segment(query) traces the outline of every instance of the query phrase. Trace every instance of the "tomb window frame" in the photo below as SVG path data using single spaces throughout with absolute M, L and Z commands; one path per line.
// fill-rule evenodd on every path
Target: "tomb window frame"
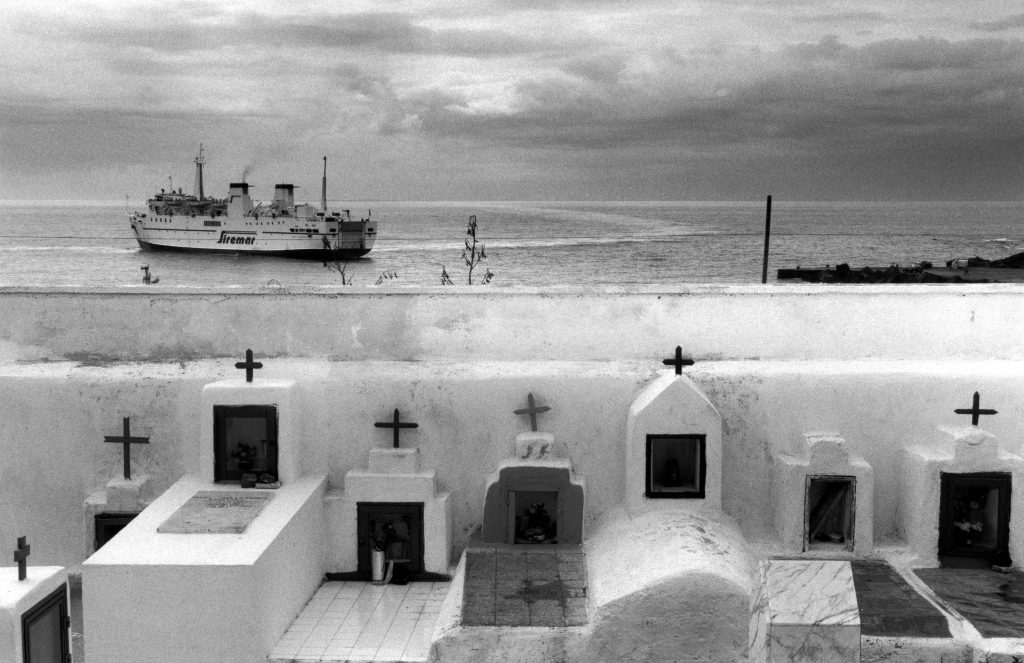
M 70 621 L 68 591 L 67 583 L 62 583 L 59 587 L 35 604 L 21 616 L 22 663 L 41 663 L 31 659 L 31 643 L 30 630 L 33 625 L 48 615 L 55 609 L 59 610 L 58 615 L 60 633 L 61 661 L 70 661 L 71 650 L 70 641 Z
M 646 434 L 645 488 L 645 496 L 650 499 L 706 499 L 707 469 L 707 436 L 703 434 Z M 670 440 L 676 440 L 681 442 L 692 443 L 696 445 L 694 451 L 700 456 L 693 465 L 697 466 L 695 488 L 691 490 L 666 490 L 654 480 L 652 465 L 660 454 L 658 448 Z
M 1013 481 L 1012 472 L 994 471 L 990 472 L 940 472 L 939 524 L 938 551 L 939 558 L 976 558 L 983 559 L 1000 551 L 1007 551 L 1009 545 Z M 996 530 L 994 547 L 970 546 L 963 546 L 954 544 L 954 515 L 950 513 L 949 494 L 954 488 L 954 482 L 960 486 L 971 485 L 998 484 L 998 501 L 995 526 Z
M 277 405 L 214 405 L 214 483 L 240 483 L 243 475 L 246 471 L 236 468 L 230 468 L 230 457 L 227 447 L 227 419 L 232 418 L 264 418 L 267 423 L 267 434 L 266 467 L 260 470 L 252 470 L 253 473 L 260 474 L 267 473 L 273 475 L 275 479 L 279 479 L 279 423 Z
M 857 479 L 856 475 L 819 473 L 805 475 L 803 501 L 804 499 L 803 520 L 803 552 L 820 552 L 832 550 L 840 550 L 846 552 L 853 552 L 856 541 L 857 496 Z M 836 483 L 843 483 L 848 486 L 844 499 L 845 508 L 844 538 L 843 542 L 822 542 L 813 540 L 810 526 L 812 506 L 810 502 L 811 487 L 815 482 Z

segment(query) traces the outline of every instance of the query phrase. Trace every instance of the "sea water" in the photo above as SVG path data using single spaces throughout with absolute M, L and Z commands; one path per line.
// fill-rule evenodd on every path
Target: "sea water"
M 486 259 L 472 273 L 477 283 L 488 269 L 495 275 L 489 287 L 676 285 L 702 283 L 759 284 L 764 246 L 765 202 L 340 202 L 329 206 L 350 209 L 355 219 L 369 215 L 380 224 L 377 244 L 368 256 L 342 264 L 347 282 L 373 287 L 383 275 L 393 275 L 378 287 L 440 285 L 443 268 L 457 285 L 468 281 L 468 268 L 462 259 L 468 219 L 473 214 L 478 220 L 477 241 L 485 247 Z M 155 287 L 341 286 L 342 275 L 318 261 L 234 255 L 188 254 L 142 251 L 129 229 L 124 202 L 40 201 L 0 201 L 0 286 L 142 286 L 143 264 L 161 281 Z M 849 263 L 852 267 L 906 265 L 926 260 L 939 265 L 950 259 L 977 255 L 993 259 L 1024 251 L 1024 203 L 937 203 L 791 202 L 774 200 L 771 215 L 769 282 L 774 282 L 776 269 Z

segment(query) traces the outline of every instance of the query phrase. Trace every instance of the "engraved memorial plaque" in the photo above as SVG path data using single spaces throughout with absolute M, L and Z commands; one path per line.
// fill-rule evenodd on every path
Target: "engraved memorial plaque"
M 243 533 L 251 522 L 255 519 L 273 496 L 272 493 L 249 491 L 199 491 L 156 529 L 160 533 Z

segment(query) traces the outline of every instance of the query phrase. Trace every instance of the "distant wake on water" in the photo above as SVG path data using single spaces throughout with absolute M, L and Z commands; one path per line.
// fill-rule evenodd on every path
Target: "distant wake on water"
M 467 279 L 461 256 L 468 215 L 478 216 L 478 236 L 489 254 L 484 266 L 497 275 L 489 287 L 601 286 L 605 285 L 715 283 L 760 283 L 764 205 L 749 202 L 457 203 L 348 203 L 343 205 L 354 210 L 369 206 L 382 227 L 375 247 L 368 257 L 349 262 L 347 272 L 358 286 L 372 286 L 383 271 L 394 270 L 399 276 L 380 286 L 439 286 L 442 265 L 458 285 Z M 140 265 L 148 264 L 160 281 L 152 290 L 198 287 L 262 288 L 271 282 L 289 286 L 343 287 L 338 277 L 319 262 L 235 255 L 157 253 L 140 250 L 125 220 L 124 202 L 0 201 L 0 286 L 72 285 L 141 287 Z M 1020 251 L 1024 243 L 1024 203 L 789 203 L 777 200 L 773 204 L 769 274 L 779 268 L 847 263 L 853 266 L 883 266 L 929 260 L 938 264 L 948 259 L 976 255 L 994 259 Z
M 80 253 L 111 254 L 123 254 L 136 252 L 137 248 L 89 246 L 77 246 L 53 245 L 51 246 L 0 246 L 0 253 L 7 252 L 14 253 L 23 252 L 28 253 L 32 252 L 47 253 L 51 254 L 55 256 L 65 252 Z

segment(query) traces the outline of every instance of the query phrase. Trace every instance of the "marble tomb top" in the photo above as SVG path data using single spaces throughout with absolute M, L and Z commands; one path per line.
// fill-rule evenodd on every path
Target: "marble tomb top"
M 157 533 L 243 533 L 273 497 L 272 493 L 247 490 L 245 491 L 199 491 L 190 498 L 157 528 Z
M 766 575 L 770 620 L 774 624 L 831 625 L 859 625 L 859 613 L 850 564 L 844 561 L 811 560 L 807 561 L 773 560 Z

